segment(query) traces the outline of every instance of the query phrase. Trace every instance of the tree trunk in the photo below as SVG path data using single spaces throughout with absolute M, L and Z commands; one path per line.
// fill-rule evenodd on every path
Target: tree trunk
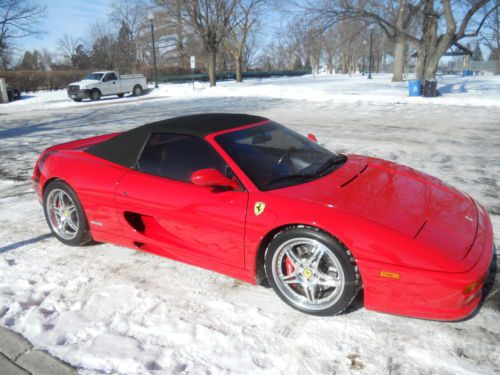
M 423 23 L 422 34 L 423 39 L 419 49 L 418 47 L 418 53 L 416 65 L 416 78 L 420 80 L 423 84 L 425 80 L 434 80 L 437 70 L 439 58 L 438 53 L 438 38 L 437 34 L 438 22 L 438 17 L 434 11 L 433 6 L 433 0 L 427 0 L 425 3 L 423 12 L 425 16 Z
M 236 80 L 237 82 L 241 82 L 243 81 L 242 76 L 242 58 L 240 54 L 239 56 L 237 56 L 235 60 L 236 70 Z
M 428 46 L 427 48 L 423 48 L 419 49 L 418 54 L 416 65 L 416 78 L 420 80 L 422 84 L 427 80 L 434 80 L 437 72 L 439 57 L 438 59 L 436 48 Z
M 328 61 L 327 64 L 327 70 L 328 74 L 331 74 L 329 75 L 333 74 L 333 63 L 330 61 Z
M 208 51 L 208 72 L 210 84 L 210 87 L 216 86 L 216 52 L 217 51 L 213 50 L 212 51 Z
M 348 74 L 350 72 L 349 69 L 348 63 L 346 58 L 343 55 L 342 60 L 342 74 Z
M 396 41 L 394 56 L 394 60 L 393 73 L 392 82 L 403 82 L 403 77 L 404 64 L 405 60 L 404 58 L 405 52 L 405 41 L 400 39 Z
M 394 61 L 392 82 L 403 82 L 403 74 L 405 59 L 405 52 L 406 42 L 404 38 L 398 35 L 397 34 L 396 39 L 394 54 Z M 407 31 L 408 26 L 406 20 L 408 11 L 407 0 L 399 0 L 399 7 L 397 16 L 396 21 L 396 27 L 400 30 Z

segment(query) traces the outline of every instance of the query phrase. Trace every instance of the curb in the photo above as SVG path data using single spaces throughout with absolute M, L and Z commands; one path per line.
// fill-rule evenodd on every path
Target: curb
M 0 374 L 5 375 L 76 375 L 77 371 L 66 363 L 54 357 L 42 350 L 34 349 L 32 344 L 22 336 L 4 327 L 0 326 Z

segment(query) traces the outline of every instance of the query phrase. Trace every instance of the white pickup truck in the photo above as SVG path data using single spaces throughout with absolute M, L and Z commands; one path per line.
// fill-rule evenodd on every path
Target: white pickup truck
M 135 96 L 140 96 L 147 87 L 146 77 L 140 74 L 120 75 L 113 71 L 90 72 L 83 80 L 69 84 L 67 90 L 68 96 L 75 101 L 79 102 L 87 98 L 91 100 L 99 100 L 102 96 L 115 95 L 123 97 L 125 93 L 131 93 Z

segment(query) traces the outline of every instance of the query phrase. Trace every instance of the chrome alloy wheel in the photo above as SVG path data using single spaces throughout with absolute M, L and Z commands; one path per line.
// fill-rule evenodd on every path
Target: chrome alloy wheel
M 45 203 L 49 221 L 54 232 L 62 238 L 66 240 L 72 240 L 78 234 L 79 218 L 75 204 L 70 196 L 62 189 L 53 189 L 48 195 Z
M 289 240 L 283 243 L 274 254 L 272 261 L 272 272 L 278 288 L 287 298 L 293 304 L 300 308 L 308 310 L 323 310 L 335 304 L 342 295 L 345 285 L 345 276 L 341 264 L 333 251 L 319 241 L 309 238 L 301 237 Z

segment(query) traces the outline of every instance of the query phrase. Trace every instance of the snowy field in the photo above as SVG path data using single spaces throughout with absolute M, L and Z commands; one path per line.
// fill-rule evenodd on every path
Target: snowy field
M 248 285 L 224 276 L 156 256 L 106 244 L 98 244 L 81 248 L 66 247 L 51 236 L 29 182 L 35 159 L 44 148 L 57 143 L 135 127 L 144 123 L 185 114 L 205 112 L 241 112 L 266 116 L 304 133 L 313 132 L 322 144 L 333 150 L 379 157 L 405 164 L 436 176 L 469 193 L 487 207 L 493 219 L 496 244 L 500 243 L 500 79 L 496 77 L 443 77 L 438 86 L 445 95 L 439 98 L 408 98 L 406 84 L 391 84 L 389 76 L 376 76 L 372 82 L 363 77 L 308 76 L 236 83 L 228 82 L 211 89 L 202 84 L 167 85 L 140 98 L 106 99 L 96 103 L 73 103 L 64 92 L 39 93 L 18 102 L 0 105 L 0 288 L 0 323 L 26 336 L 33 344 L 70 363 L 83 374 L 376 374 L 500 374 L 500 301 L 498 277 L 477 315 L 463 322 L 447 323 L 418 320 L 365 311 L 360 297 L 348 313 L 337 317 L 319 318 L 304 315 L 289 308 L 269 289 Z

